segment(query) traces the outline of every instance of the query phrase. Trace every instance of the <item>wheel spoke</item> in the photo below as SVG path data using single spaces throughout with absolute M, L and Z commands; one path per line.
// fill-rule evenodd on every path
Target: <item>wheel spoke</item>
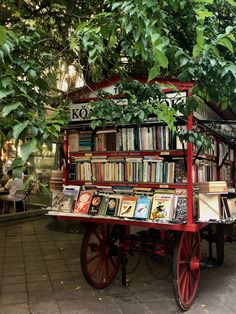
M 93 256 L 89 258 L 86 258 L 87 263 L 90 263 L 96 259 L 100 257 L 101 257 L 102 253 L 103 252 L 100 252 L 98 253 Z
M 186 276 L 186 284 L 185 293 L 184 291 L 185 298 L 184 298 L 187 303 L 189 300 L 189 271 L 187 271 Z
M 103 284 L 103 276 L 105 265 L 105 256 L 103 256 L 102 261 L 102 263 L 98 278 L 98 282 L 100 286 L 101 285 Z
M 102 262 L 103 256 L 100 256 L 99 260 L 97 262 L 92 269 L 92 270 L 89 271 L 90 276 L 93 277 L 93 276 L 97 271 L 100 265 L 101 260 Z
M 179 280 L 180 285 L 183 279 L 186 274 L 187 270 L 187 266 L 186 268 L 185 266 L 181 273 L 179 279 Z
M 97 238 L 100 243 L 103 242 L 103 238 L 102 238 L 100 233 L 98 233 L 98 231 L 94 228 L 93 227 L 93 232 L 94 234 Z

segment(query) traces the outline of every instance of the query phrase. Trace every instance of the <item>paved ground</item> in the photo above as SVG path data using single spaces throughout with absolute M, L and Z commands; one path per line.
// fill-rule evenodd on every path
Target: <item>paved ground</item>
M 136 270 L 128 277 L 130 281 L 128 287 L 122 287 L 119 278 L 103 291 L 95 290 L 86 283 L 81 272 L 79 258 L 80 244 L 83 232 L 83 228 L 68 222 L 56 222 L 50 217 L 35 219 L 30 221 L 11 224 L 9 223 L 0 223 L 0 282 L 1 286 L 0 305 L 0 314 L 76 314 L 90 314 L 94 313 L 125 314 L 179 313 L 173 296 L 171 279 L 170 275 L 163 280 L 156 280 L 157 271 L 155 261 L 147 262 L 144 256 Z M 226 243 L 226 254 L 224 267 L 208 269 L 201 272 L 200 284 L 197 297 L 194 304 L 188 313 L 223 313 L 232 314 L 236 312 L 236 300 L 235 296 L 236 284 L 236 243 Z M 165 274 L 166 269 L 162 269 L 162 274 Z

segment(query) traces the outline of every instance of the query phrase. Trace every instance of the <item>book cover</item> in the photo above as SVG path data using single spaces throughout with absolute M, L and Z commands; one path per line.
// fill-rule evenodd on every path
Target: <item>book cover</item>
M 172 220 L 173 218 L 173 214 L 175 202 L 176 195 L 172 194 L 163 194 L 159 193 L 161 194 L 154 194 L 153 197 L 152 207 L 150 213 L 150 219 L 154 219 L 152 220 L 159 219 L 163 219 Z
M 92 198 L 94 193 L 90 191 L 81 191 L 77 202 L 74 209 L 74 212 L 82 214 L 87 214 L 89 209 Z
M 62 201 L 63 197 L 63 195 L 62 191 L 54 191 L 52 194 L 52 203 L 51 210 L 54 211 L 58 211 L 60 209 L 60 205 Z
M 236 198 L 228 198 L 227 201 L 230 214 L 230 216 L 235 216 L 236 212 Z
M 109 196 L 107 196 L 103 195 L 100 203 L 98 211 L 98 215 L 105 216 L 106 214 L 107 209 L 109 201 Z
M 137 196 L 124 196 L 123 201 L 122 201 L 119 213 L 120 218 L 121 217 L 125 217 L 132 218 L 134 215 L 134 213 L 136 205 L 138 198 Z
M 74 206 L 74 195 L 69 193 L 69 194 L 64 192 L 62 196 L 62 200 L 61 201 L 59 210 L 62 212 L 71 212 L 73 210 Z
M 207 221 L 210 220 L 219 220 L 221 217 L 222 219 L 221 211 L 220 200 L 220 196 L 219 194 L 215 194 L 199 193 L 199 220 Z
M 137 203 L 134 214 L 134 218 L 147 219 L 149 216 L 151 204 L 152 198 L 148 196 L 144 196 L 144 195 L 139 197 Z
M 99 210 L 100 205 L 102 200 L 102 196 L 98 195 L 93 195 L 90 206 L 88 212 L 88 214 L 95 215 L 97 215 Z
M 176 208 L 175 220 L 180 223 L 185 222 L 187 219 L 187 197 L 178 196 L 178 198 Z
M 115 216 L 117 213 L 117 209 L 119 205 L 119 199 L 115 197 L 112 196 L 112 198 L 110 195 L 106 211 L 106 215 L 111 216 Z

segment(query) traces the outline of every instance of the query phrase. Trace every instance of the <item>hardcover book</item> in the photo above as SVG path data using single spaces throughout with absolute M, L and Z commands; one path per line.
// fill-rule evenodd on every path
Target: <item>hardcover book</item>
M 176 195 L 172 194 L 163 194 L 159 193 L 161 194 L 155 194 L 153 195 L 153 199 L 152 206 L 150 214 L 150 219 L 156 220 L 159 219 L 163 219 L 172 220 L 173 218 L 174 206 L 175 208 Z
M 102 196 L 98 195 L 93 195 L 90 206 L 88 212 L 88 214 L 94 215 L 98 214 L 98 211 L 102 200 Z
M 145 219 L 147 219 L 149 216 L 151 204 L 152 198 L 148 196 L 140 196 L 138 199 L 136 207 L 134 214 L 134 218 Z
M 118 215 L 121 217 L 125 217 L 132 218 L 134 215 L 134 213 L 136 205 L 138 198 L 137 196 L 124 196 L 119 213 Z
M 94 193 L 90 191 L 81 191 L 77 202 L 74 209 L 74 212 L 82 214 L 87 214 L 89 209 L 92 198 Z

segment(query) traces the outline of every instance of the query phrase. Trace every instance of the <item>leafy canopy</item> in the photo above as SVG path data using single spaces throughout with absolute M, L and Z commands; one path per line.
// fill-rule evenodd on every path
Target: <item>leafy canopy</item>
M 122 73 L 126 76 L 136 74 L 147 74 L 149 81 L 157 76 L 167 76 L 176 77 L 183 82 L 189 82 L 194 80 L 195 86 L 192 92 L 199 98 L 216 103 L 223 109 L 228 106 L 236 112 L 235 97 L 236 78 L 235 51 L 236 3 L 232 0 L 159 0 L 127 0 L 123 1 L 105 0 L 101 9 L 88 20 L 79 23 L 74 34 L 71 39 L 71 48 L 81 50 L 87 55 L 91 70 L 89 74 L 94 73 L 96 78 L 100 78 L 107 74 Z M 191 108 L 192 104 L 189 100 L 188 104 Z

